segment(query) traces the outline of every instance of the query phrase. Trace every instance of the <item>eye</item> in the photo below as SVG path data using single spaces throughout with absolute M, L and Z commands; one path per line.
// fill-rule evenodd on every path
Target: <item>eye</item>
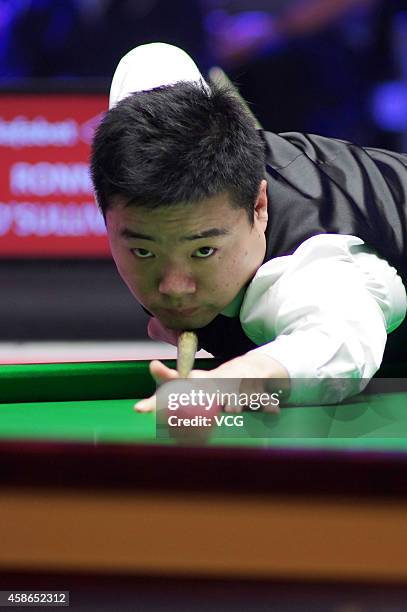
M 208 258 L 212 256 L 216 251 L 217 249 L 207 246 L 203 246 L 205 247 L 201 247 L 195 251 L 194 256 L 194 257 L 201 258 Z
M 153 253 L 146 249 L 140 248 L 132 248 L 132 253 L 138 258 L 142 259 L 146 259 L 154 257 Z

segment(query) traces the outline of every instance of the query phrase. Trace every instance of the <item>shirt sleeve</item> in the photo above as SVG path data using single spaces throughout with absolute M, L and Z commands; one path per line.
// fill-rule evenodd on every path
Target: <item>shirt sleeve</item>
M 276 258 L 262 265 L 248 288 L 240 312 L 241 324 L 247 336 L 260 346 L 253 351 L 270 356 L 282 364 L 288 372 L 291 382 L 290 403 L 308 404 L 313 403 L 324 404 L 335 403 L 361 391 L 380 366 L 388 334 L 399 326 L 406 314 L 406 292 L 401 279 L 394 268 L 367 247 L 361 239 L 351 236 L 325 234 L 312 237 L 301 244 L 292 255 Z

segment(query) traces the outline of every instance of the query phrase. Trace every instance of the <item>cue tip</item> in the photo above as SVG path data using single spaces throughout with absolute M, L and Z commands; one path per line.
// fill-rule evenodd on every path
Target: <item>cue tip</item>
M 198 346 L 198 339 L 196 333 L 192 331 L 185 331 L 180 334 L 178 341 L 177 370 L 180 378 L 187 378 L 194 365 L 195 356 Z

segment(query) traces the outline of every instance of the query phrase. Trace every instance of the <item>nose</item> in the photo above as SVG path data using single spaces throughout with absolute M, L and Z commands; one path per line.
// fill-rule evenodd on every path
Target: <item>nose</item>
M 194 294 L 196 291 L 196 282 L 190 274 L 185 271 L 182 271 L 178 269 L 169 269 L 163 274 L 159 284 L 159 291 L 161 294 L 169 296 L 173 298 L 179 298 L 188 295 Z

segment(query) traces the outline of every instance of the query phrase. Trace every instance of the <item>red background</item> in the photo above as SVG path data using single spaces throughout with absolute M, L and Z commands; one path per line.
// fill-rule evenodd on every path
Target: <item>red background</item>
M 82 204 L 94 201 L 93 193 L 89 193 L 69 195 L 60 193 L 43 196 L 11 193 L 10 186 L 10 170 L 15 163 L 20 162 L 35 164 L 40 162 L 74 164 L 80 162 L 88 164 L 90 151 L 90 137 L 93 131 L 85 126 L 86 122 L 91 121 L 91 128 L 96 126 L 108 104 L 107 96 L 100 94 L 0 94 L 0 120 L 9 122 L 19 117 L 32 121 L 40 117 L 50 123 L 74 120 L 78 126 L 80 136 L 73 146 L 9 146 L 0 141 L 0 202 L 6 204 L 24 202 L 45 205 L 52 202 L 65 206 L 69 203 Z M 61 236 L 54 234 L 43 236 L 18 236 L 13 228 L 5 234 L 0 236 L 0 257 L 106 257 L 110 253 L 106 235 L 96 235 L 91 232 L 78 236 Z

